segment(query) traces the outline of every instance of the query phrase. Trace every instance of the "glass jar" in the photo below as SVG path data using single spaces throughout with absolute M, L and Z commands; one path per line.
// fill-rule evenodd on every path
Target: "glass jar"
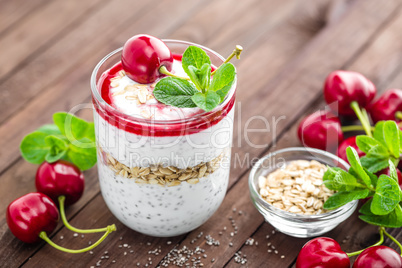
M 98 171 L 102 195 L 111 212 L 128 227 L 144 234 L 161 237 L 176 236 L 190 231 L 198 227 L 210 218 L 220 205 L 225 195 L 228 183 L 230 167 L 230 156 L 233 127 L 234 108 L 236 85 L 236 81 L 224 101 L 212 111 L 200 113 L 192 116 L 183 116 L 178 120 L 157 120 L 141 118 L 124 114 L 110 105 L 101 97 L 100 86 L 104 77 L 104 73 L 120 61 L 122 48 L 112 52 L 99 62 L 92 73 L 91 84 L 94 109 L 94 117 L 98 155 Z M 222 56 L 207 48 L 188 42 L 173 40 L 163 40 L 173 53 L 182 55 L 189 45 L 199 46 L 208 54 L 214 66 L 220 66 L 224 60 Z

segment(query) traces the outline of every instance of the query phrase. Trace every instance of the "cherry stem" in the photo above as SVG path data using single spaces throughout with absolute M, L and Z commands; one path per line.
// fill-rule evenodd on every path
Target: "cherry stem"
M 243 50 L 242 46 L 238 45 L 237 44 L 235 48 L 226 60 L 215 70 L 210 74 L 213 76 L 219 68 L 224 64 L 229 62 L 235 55 L 237 59 L 241 59 L 240 58 L 241 53 Z
M 363 126 L 359 125 L 351 125 L 349 126 L 342 126 L 341 128 L 342 132 L 357 131 L 363 131 L 365 130 Z M 374 127 L 370 127 L 371 131 L 375 130 L 374 129 Z
M 65 196 L 63 195 L 58 197 L 59 204 L 60 208 L 60 213 L 63 224 L 70 230 L 77 233 L 88 233 L 105 232 L 107 231 L 109 226 L 104 228 L 92 229 L 79 229 L 72 226 L 68 223 L 65 213 L 65 205 L 64 207 L 65 200 Z
M 393 236 L 386 231 L 384 227 L 384 234 L 389 238 L 396 244 L 397 244 L 400 249 L 401 253 L 401 257 L 402 255 L 402 246 L 400 242 L 396 240 Z
M 108 226 L 106 231 L 104 235 L 97 241 L 93 244 L 92 245 L 82 249 L 76 250 L 72 249 L 68 249 L 60 246 L 56 244 L 52 241 L 50 240 L 45 231 L 40 232 L 39 237 L 44 240 L 51 246 L 61 251 L 68 253 L 83 253 L 93 249 L 97 246 L 104 240 L 106 239 L 106 238 L 111 232 L 116 231 L 116 226 L 113 224 Z
M 372 137 L 371 126 L 369 120 L 368 115 L 365 109 L 361 109 L 356 101 L 352 101 L 350 105 L 353 110 L 357 116 L 363 127 L 367 135 L 367 136 Z
M 159 72 L 168 76 L 169 76 L 182 79 L 189 80 L 191 79 L 187 77 L 184 77 L 178 76 L 168 71 L 166 67 L 163 65 L 159 68 Z
M 402 120 L 402 112 L 401 111 L 397 111 L 395 114 L 395 118 L 401 120 Z
M 376 246 L 381 245 L 384 241 L 384 236 L 385 228 L 383 227 L 381 227 L 379 231 L 380 235 L 380 240 L 376 243 L 368 247 L 361 250 L 349 253 L 346 253 L 348 257 L 350 257 L 358 255 L 364 251 L 365 250 L 374 246 Z

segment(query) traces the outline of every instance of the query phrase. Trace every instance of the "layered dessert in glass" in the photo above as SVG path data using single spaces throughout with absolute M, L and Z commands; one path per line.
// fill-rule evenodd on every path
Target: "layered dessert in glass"
M 212 111 L 206 112 L 199 108 L 179 108 L 164 104 L 156 100 L 153 91 L 160 78 L 151 83 L 138 83 L 129 78 L 122 65 L 121 58 L 122 48 L 114 51 L 101 60 L 94 70 L 91 79 L 91 83 L 98 154 L 98 168 L 101 191 L 108 208 L 125 225 L 139 232 L 149 235 L 162 237 L 179 235 L 197 228 L 210 218 L 220 205 L 226 193 L 229 176 L 236 82 L 234 82 L 224 100 Z M 210 58 L 213 68 L 219 67 L 225 59 L 212 50 L 199 45 L 177 40 L 163 40 L 172 53 L 173 57 L 172 73 L 185 77 L 182 65 L 181 56 L 188 46 L 196 46 L 205 51 Z

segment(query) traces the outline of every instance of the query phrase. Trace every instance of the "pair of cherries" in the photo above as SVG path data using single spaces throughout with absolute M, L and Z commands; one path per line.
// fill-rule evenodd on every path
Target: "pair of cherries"
M 60 159 L 59 161 L 52 163 L 43 162 L 37 170 L 35 183 L 37 192 L 27 194 L 17 199 L 10 203 L 7 209 L 7 223 L 12 233 L 20 240 L 26 243 L 33 243 L 43 239 L 52 246 L 67 253 L 81 253 L 92 249 L 105 239 L 110 232 L 117 230 L 114 224 L 105 228 L 81 230 L 72 226 L 67 222 L 64 210 L 64 205 L 71 205 L 77 202 L 83 194 L 85 182 L 83 173 L 76 166 L 69 162 Z M 106 232 L 96 243 L 84 249 L 74 250 L 63 248 L 55 244 L 48 238 L 48 234 L 52 233 L 55 229 L 58 223 L 60 215 L 63 222 L 67 228 L 75 232 L 83 233 Z M 55 203 L 59 203 L 60 209 L 60 213 L 57 207 Z

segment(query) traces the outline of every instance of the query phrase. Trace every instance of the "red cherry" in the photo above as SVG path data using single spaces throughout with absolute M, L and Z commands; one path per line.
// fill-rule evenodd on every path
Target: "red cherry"
M 298 130 L 298 136 L 303 145 L 310 147 L 329 151 L 334 152 L 338 146 L 339 142 L 343 141 L 343 134 L 341 128 L 341 124 L 339 119 L 329 111 L 318 111 L 303 119 L 299 125 Z
M 129 78 L 139 83 L 144 84 L 151 83 L 164 74 L 159 73 L 159 69 L 162 65 L 166 67 L 169 72 L 172 70 L 173 58 L 171 51 L 163 41 L 153 36 L 141 34 L 143 35 L 136 35 L 130 38 L 125 44 L 123 48 L 121 61 L 124 70 Z
M 342 250 L 340 246 L 334 239 L 326 237 L 317 237 L 307 242 L 302 248 L 298 255 L 296 263 L 296 268 L 315 268 L 319 267 L 322 268 L 350 268 L 350 261 L 348 255 L 344 252 Z
M 395 113 L 402 110 L 402 89 L 389 89 L 380 96 L 380 98 L 370 105 L 369 110 L 371 117 L 375 123 L 379 121 L 386 120 L 396 120 Z
M 354 116 L 355 114 L 353 110 L 350 106 L 353 101 L 355 101 L 359 104 L 360 108 L 366 108 L 371 102 L 375 96 L 376 92 L 376 88 L 372 82 L 360 73 L 349 71 L 343 71 L 339 70 L 330 73 L 325 81 L 324 88 L 324 96 L 327 104 L 340 115 L 349 116 Z
M 57 202 L 59 196 L 64 195 L 66 198 L 65 205 L 70 205 L 78 201 L 83 194 L 85 182 L 83 173 L 76 166 L 69 162 L 62 160 L 53 163 L 49 163 L 45 162 L 40 165 L 37 171 L 36 176 L 36 185 L 37 191 L 45 194 L 56 202 Z
M 365 153 L 359 149 L 356 143 L 356 136 L 351 136 L 353 137 L 349 137 L 343 141 L 342 141 L 337 150 L 337 156 L 342 159 L 348 163 L 349 163 L 348 158 L 347 160 L 346 150 L 349 146 L 353 147 L 357 151 L 359 158 L 365 155 Z
M 364 250 L 357 258 L 353 265 L 353 268 L 374 268 L 372 267 L 381 268 L 402 268 L 402 257 L 394 250 L 388 247 L 384 246 L 374 246 Z
M 59 217 L 59 213 L 57 208 L 53 201 L 47 196 L 41 193 L 29 193 L 11 202 L 8 207 L 6 217 L 9 228 L 14 235 L 20 240 L 26 243 L 33 243 L 40 240 L 39 235 L 42 230 L 48 234 L 54 231 L 57 225 Z

